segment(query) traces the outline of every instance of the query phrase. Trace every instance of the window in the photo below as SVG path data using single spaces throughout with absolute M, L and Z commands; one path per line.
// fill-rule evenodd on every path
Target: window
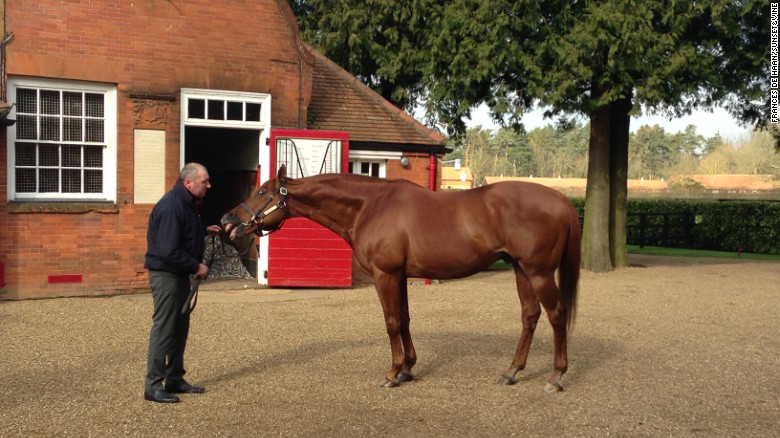
M 380 161 L 349 161 L 349 173 L 369 176 L 380 177 L 380 172 L 384 170 L 384 160 Z
M 269 95 L 257 93 L 249 93 L 213 90 L 182 89 L 182 97 L 184 116 L 184 124 L 192 126 L 205 126 L 238 127 L 244 128 L 249 127 L 261 128 L 268 124 L 270 114 L 266 114 L 267 110 L 266 106 L 270 108 Z
M 223 121 L 235 121 L 260 122 L 262 105 L 258 103 L 217 99 L 209 99 L 189 98 L 187 104 L 187 115 L 188 119 L 199 119 Z
M 116 184 L 116 149 L 115 142 L 116 108 L 114 88 L 89 84 L 39 80 L 11 80 L 9 82 L 9 101 L 15 102 L 16 124 L 8 129 L 9 151 L 9 169 L 8 194 L 10 200 L 27 200 L 36 201 L 55 200 L 94 201 L 103 200 L 108 201 L 115 200 Z
M 381 178 L 387 178 L 386 169 L 388 160 L 400 160 L 402 156 L 402 152 L 363 150 L 350 150 L 349 155 L 349 173 L 371 176 Z

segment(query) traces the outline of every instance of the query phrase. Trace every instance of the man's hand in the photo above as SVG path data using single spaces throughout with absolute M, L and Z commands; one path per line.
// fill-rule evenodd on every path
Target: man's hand
M 196 274 L 199 278 L 204 279 L 206 278 L 209 272 L 209 269 L 207 265 L 203 263 L 200 263 L 197 272 L 196 270 Z
M 215 236 L 219 234 L 222 230 L 222 228 L 218 225 L 209 225 L 206 230 L 208 235 L 211 236 Z

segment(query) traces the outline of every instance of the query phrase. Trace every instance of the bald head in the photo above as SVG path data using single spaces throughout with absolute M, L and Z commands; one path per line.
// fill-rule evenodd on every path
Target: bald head
M 196 162 L 187 163 L 181 170 L 179 178 L 182 182 L 188 179 L 193 179 L 197 177 L 200 172 L 207 173 L 206 167 Z
M 206 168 L 202 165 L 198 163 L 187 163 L 182 169 L 180 173 L 180 179 L 182 183 L 192 194 L 201 199 L 205 196 L 206 192 L 211 188 L 210 181 L 210 177 Z

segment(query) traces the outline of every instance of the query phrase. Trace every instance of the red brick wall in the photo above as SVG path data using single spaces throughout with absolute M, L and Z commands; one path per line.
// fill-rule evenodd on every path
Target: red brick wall
M 134 1 L 63 2 L 59 0 L 6 0 L 6 30 L 15 36 L 7 46 L 6 74 L 69 79 L 118 84 L 118 183 L 116 208 L 99 208 L 84 212 L 55 213 L 57 205 L 45 205 L 42 212 L 22 212 L 7 203 L 7 148 L 5 132 L 0 130 L 0 262 L 5 265 L 5 285 L 0 291 L 0 299 L 103 294 L 148 288 L 143 262 L 146 227 L 151 205 L 133 206 L 133 129 L 153 127 L 166 130 L 166 185 L 171 188 L 179 171 L 179 92 L 182 87 L 270 93 L 272 97 L 273 126 L 297 127 L 300 115 L 304 124 L 311 91 L 311 62 L 296 50 L 300 45 L 294 19 L 286 1 L 217 2 L 209 0 L 192 0 L 184 2 Z M 50 276 L 80 274 L 83 283 L 49 284 Z M 149 105 L 159 107 L 164 118 L 149 119 L 142 116 Z M 173 101 L 130 98 L 147 94 L 174 97 Z
M 426 188 L 430 188 L 430 155 L 426 153 L 404 153 L 409 159 L 409 164 L 406 168 L 401 165 L 400 160 L 388 160 L 386 167 L 387 178 L 392 179 L 406 179 Z M 437 191 L 441 180 L 441 165 L 437 160 L 436 167 L 436 178 L 435 187 Z

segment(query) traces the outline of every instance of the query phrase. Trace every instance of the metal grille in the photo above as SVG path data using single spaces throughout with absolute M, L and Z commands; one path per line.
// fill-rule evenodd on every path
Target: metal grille
M 299 155 L 297 146 L 293 140 L 288 138 L 277 138 L 276 143 L 277 150 L 276 159 L 276 168 L 274 174 L 282 165 L 286 165 L 287 169 L 287 175 L 292 178 L 298 178 L 306 176 L 303 169 L 301 159 Z
M 105 138 L 105 98 L 103 94 L 69 90 L 17 88 L 17 122 L 15 148 L 15 188 L 17 193 L 90 193 L 102 193 L 103 185 Z
M 333 140 L 328 142 L 326 147 L 326 151 L 322 159 L 319 170 L 319 173 L 338 173 L 340 170 L 340 156 L 338 146 L 340 145 L 340 141 Z
M 316 175 L 324 173 L 340 173 L 340 140 L 311 140 L 299 139 L 305 144 L 301 147 L 291 138 L 276 137 L 276 170 L 284 164 L 287 166 L 287 175 L 293 178 L 297 178 Z

